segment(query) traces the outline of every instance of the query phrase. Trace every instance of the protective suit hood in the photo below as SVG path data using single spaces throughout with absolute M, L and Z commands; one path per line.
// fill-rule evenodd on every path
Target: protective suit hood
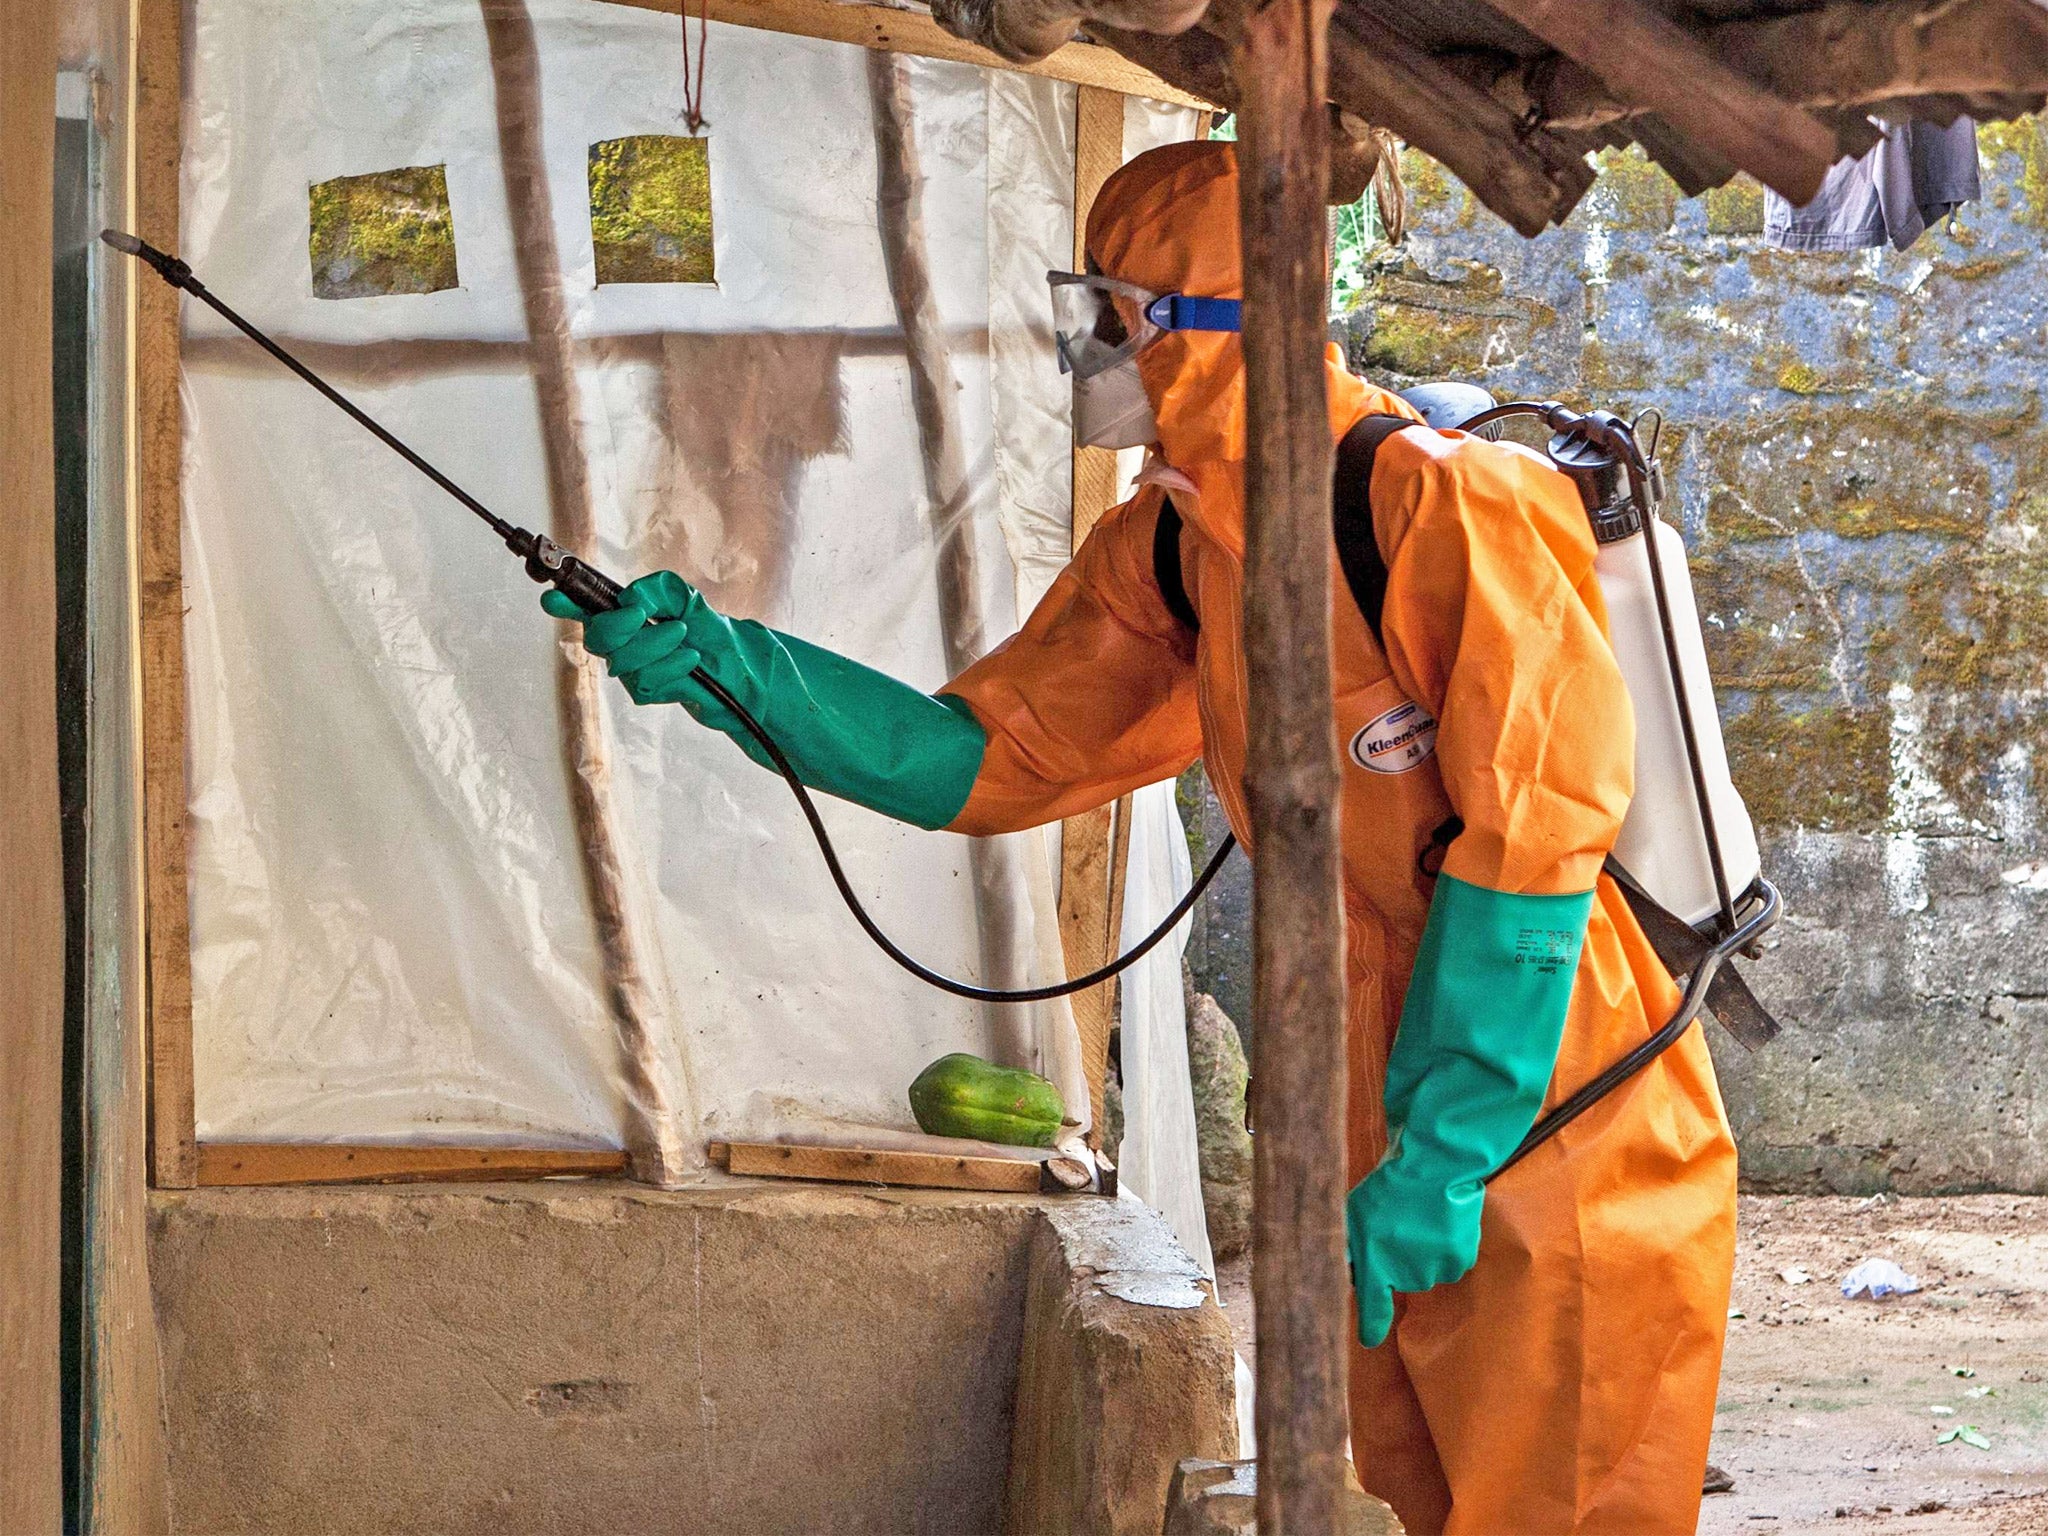
M 1209 139 L 1163 146 L 1132 159 L 1107 180 L 1093 205 L 1087 227 L 1087 249 L 1101 272 L 1155 291 L 1242 299 L 1239 241 L 1238 176 L 1234 143 Z M 1163 456 L 1179 468 L 1207 462 L 1241 462 L 1245 455 L 1244 369 L 1240 335 L 1225 332 L 1177 331 L 1166 335 L 1140 353 L 1136 361 L 1157 417 Z M 1333 440 L 1364 414 L 1387 413 L 1422 419 L 1407 403 L 1346 373 L 1333 350 L 1327 368 Z

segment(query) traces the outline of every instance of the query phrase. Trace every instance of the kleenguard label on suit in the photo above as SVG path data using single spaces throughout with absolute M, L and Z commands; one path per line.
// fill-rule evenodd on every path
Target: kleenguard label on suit
M 1438 729 L 1437 721 L 1417 703 L 1405 702 L 1375 718 L 1356 733 L 1350 742 L 1349 755 L 1358 766 L 1380 774 L 1401 774 L 1416 768 L 1434 753 Z

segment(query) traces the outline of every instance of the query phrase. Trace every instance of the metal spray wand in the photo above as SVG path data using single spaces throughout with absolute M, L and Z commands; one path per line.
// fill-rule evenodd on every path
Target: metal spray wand
M 109 246 L 146 263 L 166 282 L 202 301 L 491 527 L 513 553 L 522 559 L 532 580 L 561 590 L 588 613 L 617 609 L 623 587 L 548 538 L 502 519 L 209 290 L 184 262 L 123 231 L 103 229 L 101 238 Z

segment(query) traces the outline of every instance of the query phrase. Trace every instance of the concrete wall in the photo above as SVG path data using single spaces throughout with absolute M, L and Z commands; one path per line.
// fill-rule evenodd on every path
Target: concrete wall
M 1736 777 L 1768 838 L 1767 868 L 1789 899 L 1780 943 L 1751 973 L 1788 1028 L 1768 1052 L 1749 1058 L 1713 1032 L 1748 1177 L 1762 1186 L 1844 1190 L 2048 1189 L 2048 829 L 2042 824 L 2048 765 L 2048 438 L 2048 127 L 2030 119 L 1981 132 L 1985 200 L 1905 253 L 1796 254 L 1761 244 L 1762 193 L 1745 180 L 1690 202 L 1638 152 L 1610 155 L 1598 185 L 1565 227 L 1525 242 L 1430 161 L 1408 155 L 1414 234 L 1404 250 L 1384 253 L 1346 330 L 1354 368 L 1387 381 L 1462 376 L 1508 396 L 1666 412 L 1666 459 L 1695 566 Z
M 672 1533 L 995 1533 L 1007 1499 L 1050 1513 L 1032 1531 L 1155 1532 L 1174 1460 L 1235 1449 L 1228 1326 L 1156 1215 L 1127 1203 L 1080 1196 L 1057 1201 L 736 1181 L 707 1189 L 661 1193 L 613 1183 L 159 1192 L 152 1197 L 151 1262 L 164 1360 L 174 1530 L 187 1536 L 612 1536 Z M 1062 1365 L 1019 1401 L 1020 1362 L 1036 1328 L 1035 1359 Z M 1101 1436 L 1132 1423 L 1150 1426 L 1141 1455 Z M 1017 1486 L 1012 1443 L 1048 1448 Z

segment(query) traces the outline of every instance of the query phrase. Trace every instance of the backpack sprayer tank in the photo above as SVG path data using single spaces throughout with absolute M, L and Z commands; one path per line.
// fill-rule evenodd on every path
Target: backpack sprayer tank
M 1599 548 L 1594 571 L 1608 611 L 1609 636 L 1635 713 L 1635 791 L 1613 852 L 1614 860 L 1664 909 L 1700 932 L 1734 930 L 1737 910 L 1756 895 L 1762 868 L 1753 824 L 1729 771 L 1684 544 L 1676 531 L 1658 516 L 1663 478 L 1651 455 L 1643 453 L 1629 424 L 1607 411 L 1578 414 L 1556 403 L 1518 402 L 1484 411 L 1461 425 L 1470 432 L 1514 415 L 1536 415 L 1554 431 L 1546 449 L 1551 462 L 1578 484 Z
M 1622 459 L 1568 428 L 1551 438 L 1549 457 L 1581 487 L 1599 549 L 1594 571 L 1608 610 L 1609 636 L 1636 714 L 1635 793 L 1613 854 L 1661 905 L 1694 927 L 1707 922 L 1750 889 L 1762 871 L 1753 822 L 1731 779 L 1684 544 L 1678 532 L 1657 515 L 1662 476 L 1654 467 L 1645 479 L 1650 504 L 1638 507 Z M 1721 857 L 1719 879 L 1694 780 L 1695 755 Z M 1683 682 L 1683 707 L 1670 662 L 1673 650 Z M 1681 708 L 1690 714 L 1690 745 Z M 1658 603 L 1658 576 L 1662 577 L 1664 604 Z
M 1602 542 L 1594 570 L 1607 605 L 1610 635 L 1636 714 L 1635 794 L 1613 852 L 1662 905 L 1695 927 L 1716 916 L 1721 908 L 1709 846 L 1695 799 L 1679 703 L 1661 647 L 1660 623 L 1650 569 L 1650 539 L 1654 537 L 1667 588 L 1671 620 L 1729 892 L 1736 897 L 1750 888 L 1762 871 L 1750 813 L 1731 780 L 1682 538 L 1667 522 L 1653 518 L 1648 529 Z

